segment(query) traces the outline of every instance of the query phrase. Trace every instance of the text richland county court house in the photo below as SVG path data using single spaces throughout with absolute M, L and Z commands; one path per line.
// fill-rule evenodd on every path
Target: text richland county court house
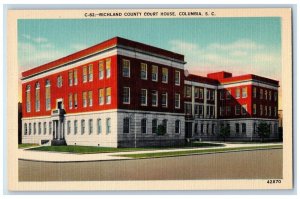
M 278 139 L 278 81 L 251 74 L 236 76 L 224 71 L 209 74 L 205 77 L 189 74 L 184 69 L 185 61 L 183 55 L 119 37 L 115 37 L 96 45 L 59 59 L 23 72 L 22 77 L 22 99 L 26 101 L 22 105 L 22 143 L 51 143 L 55 145 L 61 144 L 118 147 L 168 145 L 184 143 L 187 139 L 218 140 L 220 129 L 225 126 L 230 128 L 230 135 L 227 140 L 247 141 L 260 139 L 256 130 L 259 123 L 263 121 L 270 125 L 270 139 Z

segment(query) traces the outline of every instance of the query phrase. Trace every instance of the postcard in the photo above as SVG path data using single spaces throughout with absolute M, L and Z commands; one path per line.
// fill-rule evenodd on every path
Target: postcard
M 133 9 L 41 10 L 8 10 L 7 23 L 7 111 L 8 183 L 10 191 L 145 190 L 251 190 L 293 189 L 292 74 L 292 41 L 291 8 L 239 8 L 231 9 L 197 8 L 191 9 Z

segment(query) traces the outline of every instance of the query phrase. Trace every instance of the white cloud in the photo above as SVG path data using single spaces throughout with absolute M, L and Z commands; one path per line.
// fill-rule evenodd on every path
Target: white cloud
M 32 40 L 37 43 L 43 43 L 48 42 L 48 39 L 46 38 L 40 37 L 36 37 L 38 38 L 33 38 Z
M 22 34 L 23 37 L 29 40 L 31 39 L 31 36 L 26 34 Z

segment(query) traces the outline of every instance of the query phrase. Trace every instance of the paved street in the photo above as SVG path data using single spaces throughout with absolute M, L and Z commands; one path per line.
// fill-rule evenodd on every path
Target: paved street
M 112 160 L 84 162 L 43 162 L 37 161 L 19 160 L 19 181 L 69 181 L 110 180 L 173 180 L 196 179 L 275 179 L 282 178 L 282 149 L 270 149 L 268 150 L 261 150 L 208 154 L 174 157 L 147 159 L 129 160 Z

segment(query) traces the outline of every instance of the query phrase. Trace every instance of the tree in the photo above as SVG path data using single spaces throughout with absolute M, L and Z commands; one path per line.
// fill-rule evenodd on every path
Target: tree
M 265 122 L 261 122 L 258 124 L 257 131 L 258 135 L 261 139 L 262 143 L 264 140 L 264 138 L 268 138 L 270 135 L 270 126 Z
M 230 136 L 230 127 L 226 125 L 227 126 L 221 126 L 219 136 L 223 138 L 224 142 L 226 141 L 226 138 Z
M 159 126 L 158 124 L 157 134 L 160 135 L 164 135 L 166 133 L 166 129 L 164 125 L 160 124 Z

